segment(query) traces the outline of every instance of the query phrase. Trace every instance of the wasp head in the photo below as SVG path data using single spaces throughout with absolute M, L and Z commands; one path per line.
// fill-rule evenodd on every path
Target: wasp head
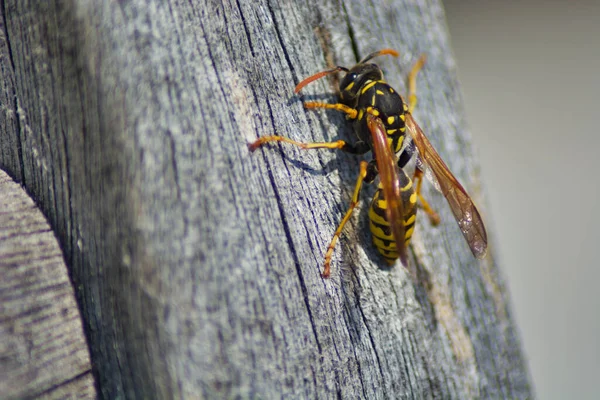
M 381 70 L 377 65 L 369 63 L 359 63 L 349 70 L 340 83 L 340 92 L 341 102 L 346 105 L 351 106 L 355 105 L 361 89 L 368 81 L 383 80 L 383 74 Z

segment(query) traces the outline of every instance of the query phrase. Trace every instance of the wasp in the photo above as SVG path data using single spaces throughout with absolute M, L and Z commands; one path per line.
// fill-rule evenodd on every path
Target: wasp
M 398 52 L 392 49 L 384 49 L 370 54 L 350 69 L 340 66 L 317 73 L 301 81 L 295 88 L 296 94 L 308 84 L 333 73 L 342 72 L 346 73 L 339 84 L 340 98 L 338 103 L 305 102 L 304 107 L 310 109 L 319 108 L 336 110 L 345 114 L 348 119 L 353 121 L 353 127 L 358 139 L 354 144 L 341 140 L 330 142 L 303 143 L 281 136 L 263 136 L 248 146 L 251 152 L 268 142 L 284 142 L 306 149 L 336 149 L 355 154 L 374 153 L 371 162 L 361 161 L 359 173 L 349 207 L 335 232 L 326 252 L 322 277 L 329 277 L 332 253 L 345 225 L 357 205 L 363 182 L 372 183 L 378 175 L 380 180 L 369 210 L 370 227 L 374 244 L 388 263 L 393 264 L 398 257 L 404 266 L 408 265 L 407 248 L 414 230 L 418 201 L 435 226 L 439 221 L 439 216 L 435 213 L 421 194 L 422 177 L 426 176 L 445 197 L 474 256 L 483 259 L 487 248 L 487 236 L 482 219 L 469 195 L 450 171 L 412 116 L 416 101 L 416 75 L 425 65 L 425 55 L 421 56 L 408 74 L 408 104 L 384 79 L 383 73 L 379 66 L 368 61 L 382 55 L 398 56 Z M 415 170 L 412 180 L 403 169 L 416 156 Z

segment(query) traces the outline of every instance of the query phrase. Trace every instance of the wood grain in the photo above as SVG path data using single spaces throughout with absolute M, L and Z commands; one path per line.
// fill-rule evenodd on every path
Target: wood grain
M 390 46 L 401 52 L 399 59 L 378 58 L 390 83 L 404 93 L 404 75 L 422 52 L 429 57 L 418 84 L 419 102 L 415 116 L 441 154 L 486 215 L 477 164 L 466 126 L 441 1 L 394 1 L 244 2 L 131 0 L 114 2 L 2 0 L 3 24 L 0 52 L 3 114 L 0 164 L 32 193 L 59 240 L 76 286 L 100 394 L 104 398 L 279 398 L 527 398 L 533 393 L 493 247 L 485 261 L 474 260 L 444 200 L 428 186 L 425 193 L 442 217 L 442 225 L 433 229 L 425 217 L 418 220 L 409 259 L 419 272 L 416 282 L 399 266 L 387 269 L 370 243 L 365 205 L 351 220 L 334 254 L 331 280 L 319 277 L 325 249 L 349 201 L 360 158 L 328 151 L 303 151 L 283 145 L 270 146 L 251 154 L 246 145 L 261 135 L 278 134 L 302 141 L 353 140 L 350 124 L 335 112 L 305 111 L 302 99 L 335 100 L 335 80 L 325 79 L 308 86 L 301 97 L 292 95 L 295 83 L 333 63 L 349 66 L 371 51 Z M 367 204 L 371 187 L 362 196 Z
M 63 258 L 57 241 L 44 217 L 21 187 L 0 170 L 0 392 L 3 399 L 44 398 L 95 398 L 96 394 L 91 369 L 89 352 L 82 327 L 81 317 Z

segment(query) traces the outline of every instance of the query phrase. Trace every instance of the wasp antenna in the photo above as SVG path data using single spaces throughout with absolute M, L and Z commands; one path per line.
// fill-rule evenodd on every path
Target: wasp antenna
M 395 50 L 390 48 L 386 48 L 370 54 L 365 57 L 358 63 L 360 64 L 364 63 L 376 57 L 383 55 L 390 55 L 394 57 L 398 57 L 399 56 L 399 52 Z
M 346 67 L 337 66 L 335 68 L 323 71 L 315 74 L 306 78 L 298 84 L 295 88 L 294 92 L 297 93 L 304 87 L 310 83 L 321 78 L 330 74 L 335 73 L 341 71 L 347 72 L 349 71 Z

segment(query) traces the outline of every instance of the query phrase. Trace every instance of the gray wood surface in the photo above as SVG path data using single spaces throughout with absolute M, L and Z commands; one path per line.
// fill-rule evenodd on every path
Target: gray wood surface
M 19 184 L 15 183 L 6 173 L 0 171 L 0 398 L 6 399 L 43 398 L 52 399 L 65 398 L 67 393 L 75 398 L 96 398 L 96 393 L 91 368 L 90 357 L 82 326 L 81 317 L 59 245 L 45 218 Z
M 330 280 L 320 278 L 324 251 L 349 201 L 360 158 L 324 150 L 307 152 L 286 146 L 271 146 L 250 155 L 246 144 L 261 135 L 277 134 L 308 142 L 352 138 L 351 126 L 336 112 L 306 111 L 292 89 L 299 80 L 334 63 L 350 66 L 361 56 L 387 46 L 401 51 L 399 59 L 379 58 L 389 82 L 403 93 L 405 72 L 422 52 L 429 60 L 419 79 L 419 104 L 415 116 L 486 216 L 478 169 L 464 118 L 441 2 L 437 1 L 314 2 L 82 1 L 39 2 L 27 0 L 3 0 L 0 48 L 0 148 L 0 165 L 31 192 L 60 240 L 82 310 L 97 382 L 102 398 L 215 398 L 219 397 L 266 398 L 531 398 L 532 389 L 493 247 L 485 261 L 474 260 L 445 202 L 428 184 L 425 193 L 442 216 L 442 225 L 433 229 L 425 218 L 419 218 L 410 253 L 419 278 L 414 282 L 402 267 L 387 268 L 370 243 L 365 205 L 353 216 L 334 255 Z M 333 81 L 325 79 L 306 88 L 304 99 L 335 100 Z M 364 205 L 374 188 L 363 192 Z

